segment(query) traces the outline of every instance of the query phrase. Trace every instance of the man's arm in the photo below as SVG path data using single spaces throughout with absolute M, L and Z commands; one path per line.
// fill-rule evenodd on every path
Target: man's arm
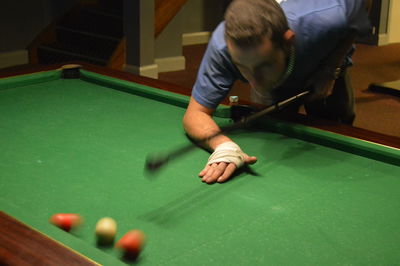
M 225 152 L 228 157 L 232 154 L 239 154 L 243 160 L 243 163 L 248 164 L 256 163 L 257 157 L 251 157 L 242 152 L 239 147 L 231 139 L 226 136 L 221 134 L 214 137 L 204 143 L 204 147 L 214 152 L 210 158 L 217 162 L 213 163 L 209 161 L 199 175 L 205 183 L 223 182 L 229 179 L 237 168 L 237 164 L 233 162 L 225 162 L 225 160 L 220 161 L 221 158 L 214 158 L 222 155 L 223 156 Z M 220 131 L 220 129 L 211 117 L 214 110 L 203 106 L 196 101 L 192 96 L 183 119 L 183 125 L 185 130 L 189 135 L 191 137 L 196 140 L 202 140 Z
M 202 140 L 206 138 L 219 132 L 220 128 L 217 125 L 212 118 L 212 114 L 214 110 L 203 106 L 196 101 L 192 96 L 183 119 L 183 125 L 185 130 L 189 135 L 191 137 L 196 140 Z M 218 145 L 228 141 L 232 141 L 231 139 L 223 135 L 218 135 L 204 143 L 204 148 L 213 151 Z
M 352 1 L 354 0 L 347 2 L 346 11 L 346 21 L 344 21 L 345 25 L 342 26 L 346 31 L 344 37 L 340 39 L 336 46 L 324 62 L 324 66 L 319 66 L 320 71 L 317 71 L 315 75 L 315 86 L 320 89 L 313 98 L 325 98 L 331 94 L 333 89 L 334 81 L 344 69 L 342 69 L 343 63 L 358 35 L 364 35 L 370 33 L 371 27 L 368 17 L 368 13 L 370 9 L 372 0 L 364 0 Z
M 341 68 L 343 64 L 345 58 L 352 46 L 354 42 L 357 35 L 357 31 L 350 30 L 343 39 L 339 41 L 336 47 L 329 55 L 322 66 L 319 66 L 319 70 L 316 71 L 311 79 L 311 84 L 318 89 L 314 91 L 314 95 L 311 96 L 309 100 L 319 99 L 328 97 L 332 92 L 334 85 L 335 81 L 343 70 Z
M 218 105 L 228 94 L 233 82 L 241 75 L 233 64 L 227 51 L 224 36 L 224 25 L 222 22 L 216 29 L 213 34 L 201 63 L 196 82 L 193 87 L 192 96 L 190 100 L 189 105 L 183 119 L 184 128 L 188 135 L 196 140 L 203 140 L 210 136 L 214 135 L 220 131 L 220 129 L 211 116 Z M 257 158 L 247 156 L 231 139 L 224 135 L 220 134 L 204 142 L 203 147 L 212 152 L 204 168 L 199 174 L 203 181 L 208 183 L 223 182 L 230 178 L 236 169 L 247 163 L 254 163 Z
M 353 44 L 357 36 L 368 34 L 370 30 L 370 25 L 368 17 L 368 0 L 340 0 L 342 7 L 332 14 L 329 10 L 324 17 L 326 19 L 317 19 L 315 27 L 325 29 L 316 36 L 316 42 L 324 44 L 326 53 L 325 57 L 316 68 L 309 80 L 309 85 L 313 85 L 316 89 L 310 99 L 311 100 L 321 99 L 325 98 L 331 94 L 334 85 L 334 81 L 338 78 L 340 74 L 344 73 L 345 68 L 349 65 L 349 55 Z M 328 44 L 325 40 L 331 40 Z

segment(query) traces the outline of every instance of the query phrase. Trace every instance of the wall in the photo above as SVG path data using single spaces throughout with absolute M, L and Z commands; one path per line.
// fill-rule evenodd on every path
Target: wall
M 224 6 L 224 1 L 218 0 L 189 0 L 185 6 L 182 9 L 184 23 L 183 28 L 183 33 L 189 33 L 207 31 L 213 31 L 219 22 L 223 20 Z
M 379 29 L 379 45 L 384 45 L 392 43 L 396 43 L 400 42 L 400 29 L 398 25 L 400 24 L 400 0 L 381 0 L 380 26 Z
M 61 1 L 45 0 L 17 0 L 1 0 L 0 17 L 0 53 L 18 50 L 25 49 L 40 31 L 50 23 L 53 19 L 66 11 L 79 1 L 77 0 L 65 0 Z
M 195 34 L 188 37 L 192 39 L 191 44 L 208 42 L 209 32 L 213 31 L 218 24 L 223 19 L 224 7 L 224 1 L 206 0 L 189 0 L 172 20 L 158 37 L 155 43 L 155 61 L 159 68 L 159 72 L 163 72 L 180 70 L 185 68 L 185 59 L 182 54 L 182 48 L 183 42 L 187 43 L 181 39 L 188 35 Z
M 47 0 L 1 0 L 0 17 L 0 68 L 8 67 L 15 65 L 28 63 L 28 54 L 26 50 L 27 47 L 41 30 L 51 23 L 53 19 L 59 16 L 68 10 L 79 1 L 77 0 L 65 0 L 61 1 Z
M 379 33 L 384 34 L 386 34 L 388 29 L 388 18 L 389 12 L 390 0 L 381 0 L 381 7 L 380 22 Z
M 183 26 L 186 22 L 183 19 L 183 13 L 179 12 L 170 22 L 165 28 L 159 35 L 156 40 L 155 48 L 155 52 L 156 58 L 160 58 L 169 56 L 173 55 L 177 56 L 182 54 L 182 48 L 181 50 L 182 42 L 181 38 L 183 30 Z
M 391 43 L 396 43 L 400 42 L 400 26 L 399 28 L 400 22 L 400 0 L 391 0 L 390 3 L 389 13 L 388 24 L 388 42 Z

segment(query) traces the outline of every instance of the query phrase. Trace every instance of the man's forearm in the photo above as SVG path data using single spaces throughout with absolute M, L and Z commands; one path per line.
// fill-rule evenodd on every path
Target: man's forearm
M 196 140 L 204 140 L 220 131 L 220 129 L 214 121 L 211 116 L 205 113 L 201 112 L 187 112 L 183 119 L 183 125 L 185 130 L 189 136 Z M 206 148 L 212 151 L 220 144 L 232 140 L 226 136 L 221 134 L 214 137 L 201 144 Z

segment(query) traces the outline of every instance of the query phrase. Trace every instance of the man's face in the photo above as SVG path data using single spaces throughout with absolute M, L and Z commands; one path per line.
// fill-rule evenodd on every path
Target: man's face
M 253 88 L 260 92 L 273 89 L 283 76 L 286 69 L 286 55 L 283 49 L 275 47 L 269 39 L 265 37 L 261 43 L 252 47 L 243 48 L 238 46 L 231 40 L 227 39 L 227 47 L 233 62 L 238 68 L 241 73 L 247 80 Z

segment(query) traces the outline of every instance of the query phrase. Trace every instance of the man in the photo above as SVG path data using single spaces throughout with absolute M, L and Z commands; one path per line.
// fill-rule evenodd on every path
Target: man
M 364 34 L 368 32 L 370 27 L 367 17 L 367 13 L 363 0 L 234 0 L 225 12 L 225 20 L 215 30 L 208 46 L 199 70 L 198 77 L 193 89 L 191 99 L 183 120 L 184 129 L 193 139 L 204 139 L 218 132 L 219 128 L 212 118 L 213 112 L 217 106 L 227 95 L 235 80 L 240 79 L 248 82 L 251 86 L 252 100 L 267 105 L 280 101 L 308 89 L 312 89 L 313 94 L 305 105 L 307 113 L 351 124 L 354 118 L 354 101 L 346 69 L 351 63 L 351 58 L 347 56 L 356 32 Z M 225 135 L 218 135 L 204 144 L 212 153 L 205 167 L 199 174 L 203 181 L 208 183 L 223 182 L 229 179 L 237 168 L 245 164 L 252 164 L 258 161 L 256 157 L 245 154 L 238 145 Z

